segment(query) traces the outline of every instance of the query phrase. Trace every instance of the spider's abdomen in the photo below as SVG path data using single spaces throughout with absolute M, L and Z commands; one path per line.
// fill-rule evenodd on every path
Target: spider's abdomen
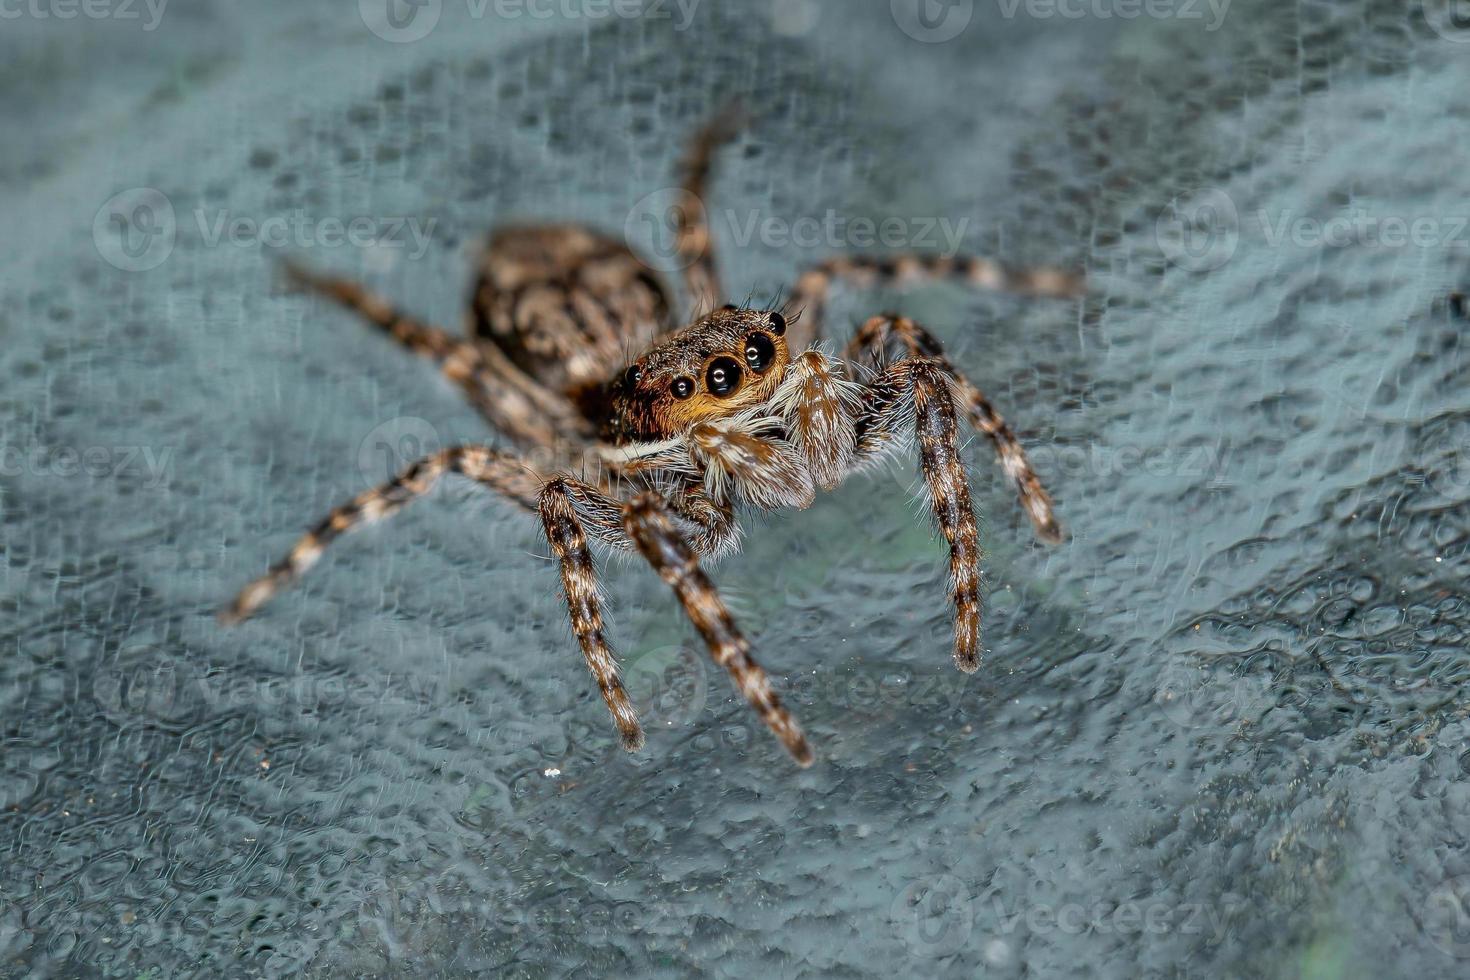
M 671 305 L 667 287 L 622 242 L 580 226 L 560 225 L 503 229 L 492 238 L 475 285 L 469 324 L 472 334 L 501 348 L 514 364 L 543 385 L 581 402 L 621 365 L 628 351 L 646 348 L 669 318 Z

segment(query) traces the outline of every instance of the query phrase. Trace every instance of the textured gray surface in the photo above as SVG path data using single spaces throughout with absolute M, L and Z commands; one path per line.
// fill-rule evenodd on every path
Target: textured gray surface
M 21 17 L 0 24 L 4 124 L 0 330 L 0 747 L 0 972 L 17 976 L 521 975 L 1374 977 L 1465 974 L 1470 947 L 1454 900 L 1467 892 L 1464 696 L 1470 472 L 1464 328 L 1442 299 L 1467 273 L 1466 42 L 1438 5 L 1244 2 L 1199 17 L 1045 17 L 1046 6 L 976 3 L 965 31 L 943 44 L 915 42 L 883 3 L 827 9 L 704 0 L 690 17 L 507 19 L 447 1 L 434 31 L 412 44 L 380 41 L 349 5 L 167 8 L 159 22 Z M 485 436 L 476 418 L 434 375 L 331 309 L 271 290 L 271 247 L 209 242 L 197 216 L 410 219 L 429 232 L 426 249 L 317 247 L 305 259 L 366 278 L 422 314 L 454 324 L 476 235 L 515 217 L 572 217 L 619 229 L 642 196 L 664 186 L 681 136 L 731 94 L 743 96 L 756 121 L 724 161 L 712 204 L 738 214 L 968 220 L 967 246 L 1019 260 L 1085 264 L 1095 289 L 1080 307 L 934 289 L 843 298 L 837 324 L 895 303 L 930 324 L 1021 427 L 1074 535 L 1058 550 L 1038 546 L 980 444 L 973 469 L 989 550 L 988 660 L 970 680 L 950 668 L 940 552 L 910 503 L 912 474 L 899 469 L 752 528 L 746 551 L 715 573 L 812 735 L 822 761 L 800 773 L 703 661 L 662 586 L 630 563 L 609 569 L 615 636 L 653 721 L 645 757 L 625 758 L 572 642 L 535 527 L 502 507 L 453 489 L 335 550 L 306 584 L 237 632 L 220 632 L 211 612 L 327 507 L 383 475 L 388 451 Z M 112 194 L 151 186 L 174 207 L 175 245 L 155 268 L 132 272 L 105 220 Z M 763 299 L 828 248 L 734 241 L 724 228 L 726 282 Z M 1181 252 L 1170 222 L 1196 205 L 1213 240 Z M 1323 245 L 1306 222 L 1347 217 L 1345 237 Z M 1416 241 L 1383 241 L 1420 218 Z

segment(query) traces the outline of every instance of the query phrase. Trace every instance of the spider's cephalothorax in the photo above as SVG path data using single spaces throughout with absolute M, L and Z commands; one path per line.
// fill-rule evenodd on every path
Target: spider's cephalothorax
M 777 392 L 791 360 L 785 343 L 786 319 L 780 311 L 765 312 L 726 306 L 672 335 L 643 354 L 607 386 L 602 415 L 601 436 L 616 445 L 663 439 L 687 432 L 696 424 L 729 417 L 769 402 Z
M 452 472 L 478 482 L 537 515 L 558 563 L 574 633 L 628 750 L 642 746 L 642 731 L 606 637 L 590 540 L 641 554 L 673 590 L 716 661 L 800 764 L 814 758 L 801 729 L 784 707 L 700 564 L 736 547 L 739 510 L 809 506 L 815 495 L 913 440 L 936 523 L 948 544 L 957 667 L 968 672 L 979 666 L 981 600 L 978 535 L 958 439 L 959 417 L 989 437 L 1039 535 L 1053 542 L 1061 537 L 1051 503 L 1016 437 L 978 388 L 952 366 L 935 337 L 906 316 L 884 315 L 868 319 L 838 357 L 818 347 L 827 292 L 835 279 L 900 281 L 941 276 L 1033 295 L 1069 297 L 1081 294 L 1081 278 L 1058 270 L 1011 270 L 985 258 L 912 255 L 832 258 L 799 275 L 791 299 L 780 311 L 721 306 L 676 326 L 670 290 L 626 245 L 586 227 L 564 225 L 509 229 L 490 239 L 472 295 L 465 340 L 406 315 L 354 283 L 291 268 L 293 280 L 362 314 L 409 349 L 432 359 L 520 454 L 473 444 L 454 447 L 417 461 L 391 481 L 334 510 L 221 614 L 226 621 L 242 620 L 318 560 L 327 545 L 346 531 L 394 512 Z M 708 310 L 721 292 L 701 207 L 676 212 L 688 305 Z M 684 191 L 697 201 L 704 192 L 715 150 L 736 134 L 726 119 L 700 132 L 684 162 Z M 525 457 L 552 447 L 572 460 L 556 472 L 541 471 Z

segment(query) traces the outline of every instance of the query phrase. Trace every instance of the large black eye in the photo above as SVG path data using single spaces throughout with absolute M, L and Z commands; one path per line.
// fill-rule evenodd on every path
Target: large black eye
M 784 336 L 786 330 L 787 324 L 786 320 L 782 314 L 774 312 L 770 314 L 772 332 L 777 336 Z
M 711 362 L 707 371 L 706 380 L 707 387 L 711 394 L 718 396 L 724 396 L 732 392 L 739 386 L 742 372 L 740 366 L 732 357 L 719 357 Z
M 682 376 L 675 379 L 671 385 L 671 392 L 675 398 L 681 400 L 689 398 L 694 392 L 695 385 L 694 381 L 686 376 Z
M 629 367 L 626 371 L 624 376 L 625 384 L 630 389 L 636 387 L 642 376 L 642 369 L 636 364 Z
M 744 357 L 747 365 L 753 372 L 762 373 L 768 368 L 775 356 L 775 347 L 771 339 L 763 333 L 754 333 L 747 338 L 744 351 Z

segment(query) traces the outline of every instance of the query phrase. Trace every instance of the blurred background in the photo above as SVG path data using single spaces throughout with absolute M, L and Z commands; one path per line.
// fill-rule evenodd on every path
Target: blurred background
M 1235 0 L 371 0 L 337 3 L 14 0 L 0 9 L 0 723 L 0 976 L 374 976 L 1379 977 L 1470 972 L 1466 711 L 1470 418 L 1464 345 L 1470 173 L 1463 164 L 1470 15 L 1462 3 Z M 922 514 L 912 460 L 748 528 L 746 551 L 713 572 L 820 756 L 798 771 L 713 668 L 664 587 L 637 564 L 606 561 L 613 638 L 650 731 L 644 754 L 624 755 L 570 633 L 540 529 L 499 502 L 455 486 L 334 549 L 307 581 L 240 629 L 221 631 L 213 612 L 329 508 L 438 445 L 497 438 L 435 373 L 327 304 L 279 289 L 280 257 L 363 279 L 431 321 L 457 328 L 476 248 L 490 227 L 520 220 L 577 219 L 623 234 L 656 264 L 666 245 L 656 219 L 683 138 L 737 97 L 752 123 L 721 157 L 708 204 L 731 299 L 772 300 L 810 263 L 843 252 L 917 247 L 1086 270 L 1085 301 L 1030 300 L 947 287 L 842 292 L 829 317 L 840 336 L 869 314 L 896 307 L 929 325 L 1018 428 L 1071 533 L 1060 547 L 1038 545 L 982 439 L 968 451 L 987 553 L 986 662 L 973 678 L 952 669 L 943 552 Z

